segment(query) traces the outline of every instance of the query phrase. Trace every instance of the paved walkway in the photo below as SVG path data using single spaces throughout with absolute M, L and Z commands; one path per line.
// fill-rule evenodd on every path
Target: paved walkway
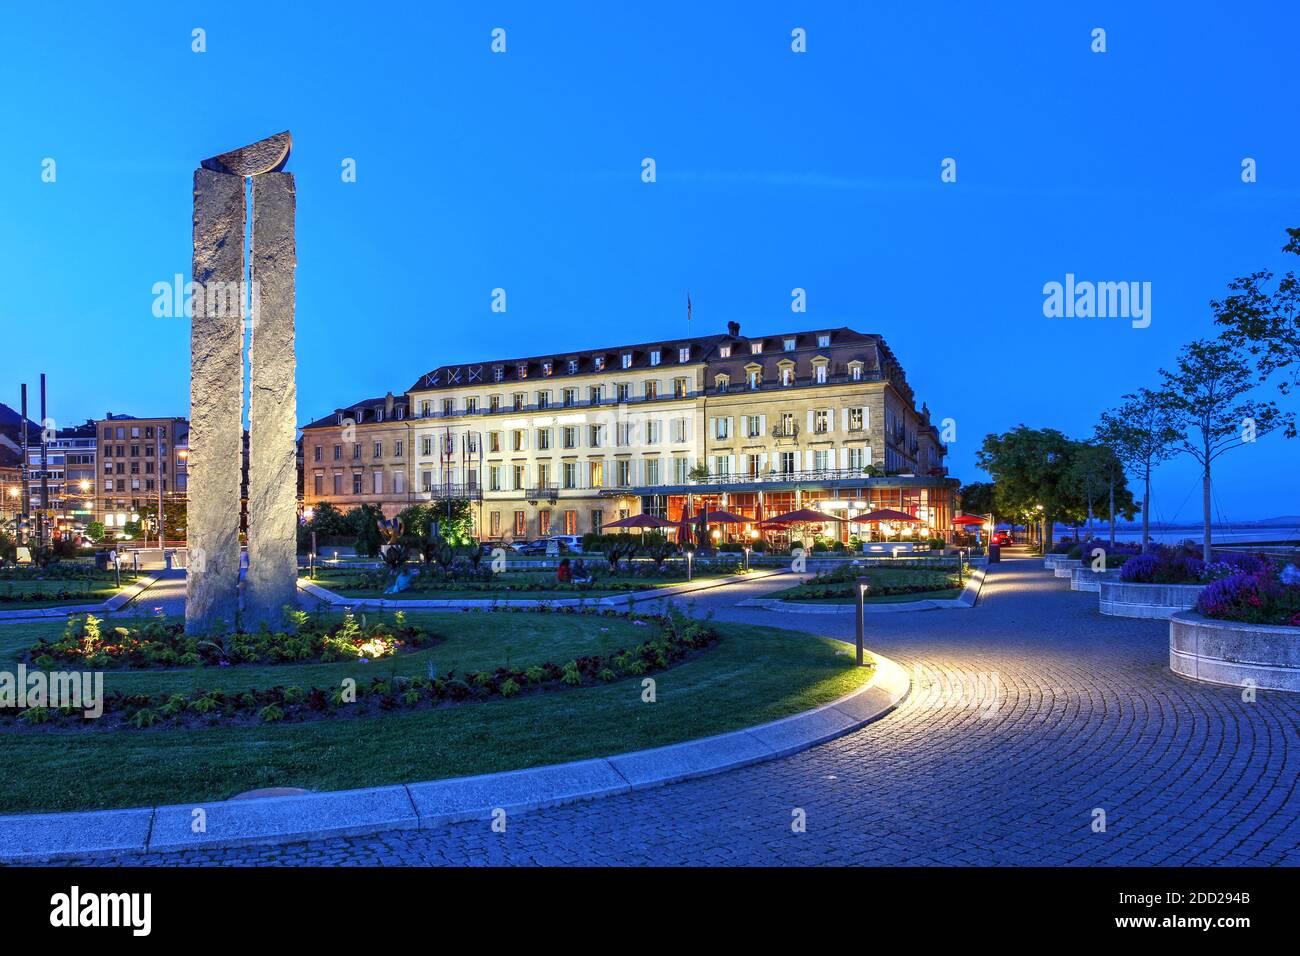
M 1261 692 L 1255 703 L 1242 702 L 1240 691 L 1186 682 L 1167 670 L 1167 622 L 1101 617 L 1094 594 L 1071 592 L 1034 559 L 996 564 L 975 610 L 938 610 L 868 619 L 868 644 L 913 670 L 913 695 L 898 711 L 862 730 L 792 757 L 669 787 L 512 817 L 504 834 L 492 833 L 488 820 L 424 832 L 401 832 L 280 847 L 203 851 L 122 863 L 319 864 L 974 864 L 1079 865 L 1300 864 L 1300 697 Z M 785 577 L 701 594 L 690 603 L 723 619 L 811 630 L 852 640 L 852 619 L 810 618 L 733 607 L 735 601 L 794 583 Z M 792 832 L 795 810 L 806 814 L 806 832 Z M 1104 810 L 1105 832 L 1093 830 Z

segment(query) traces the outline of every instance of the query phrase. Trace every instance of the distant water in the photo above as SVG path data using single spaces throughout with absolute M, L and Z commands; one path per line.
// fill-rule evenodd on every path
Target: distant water
M 1226 545 L 1256 542 L 1300 542 L 1300 526 L 1294 525 L 1281 526 L 1227 527 L 1211 526 L 1211 542 L 1217 545 Z M 1198 527 L 1151 528 L 1150 537 L 1158 543 L 1175 544 L 1190 540 L 1199 544 L 1203 537 L 1202 528 Z M 1117 526 L 1115 536 L 1117 541 L 1139 541 L 1141 537 L 1141 527 Z M 1096 538 L 1109 539 L 1108 526 L 1104 523 L 1094 523 L 1093 533 Z M 1073 528 L 1058 526 L 1056 533 L 1060 536 L 1073 536 Z M 1088 531 L 1085 526 L 1080 533 L 1086 536 Z

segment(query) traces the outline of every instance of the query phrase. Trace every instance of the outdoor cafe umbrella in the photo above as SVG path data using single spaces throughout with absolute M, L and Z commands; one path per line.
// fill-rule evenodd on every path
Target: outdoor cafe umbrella
M 677 523 L 655 516 L 643 513 L 606 523 L 603 527 L 608 528 L 617 528 L 658 529 L 674 527 Z
M 832 515 L 806 508 L 802 508 L 795 511 L 773 517 L 770 521 L 786 524 L 801 523 L 827 523 L 845 520 Z
M 954 525 L 982 526 L 985 523 L 986 519 L 978 516 L 970 515 L 962 515 L 952 520 Z
M 920 523 L 921 519 L 903 512 L 891 509 L 881 509 L 848 519 L 852 523 L 875 523 L 888 521 L 895 522 L 909 522 Z

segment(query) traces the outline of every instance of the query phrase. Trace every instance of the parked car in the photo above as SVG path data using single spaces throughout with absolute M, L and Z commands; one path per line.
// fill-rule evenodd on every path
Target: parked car
M 1009 546 L 1014 544 L 1014 535 L 1008 531 L 997 531 L 992 535 L 991 544 L 1001 546 Z
M 562 534 L 550 536 L 549 540 L 560 542 L 563 548 L 567 548 L 569 551 L 582 552 L 582 536 Z
M 546 554 L 548 543 L 547 539 L 539 539 L 516 546 L 517 553 L 529 556 L 540 556 Z

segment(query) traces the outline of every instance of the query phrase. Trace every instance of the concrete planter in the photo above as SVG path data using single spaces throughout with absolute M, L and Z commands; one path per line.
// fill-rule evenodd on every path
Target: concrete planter
M 1057 561 L 1054 569 L 1056 577 L 1070 579 L 1072 570 L 1084 567 L 1084 561 L 1081 559 L 1063 559 Z
M 1067 560 L 1067 555 L 1051 553 L 1044 556 L 1044 568 L 1047 570 L 1055 570 L 1058 561 Z
M 1085 591 L 1096 592 L 1100 590 L 1100 586 L 1103 581 L 1119 581 L 1120 571 L 1117 567 L 1103 571 L 1094 571 L 1089 567 L 1078 567 L 1071 570 L 1070 575 L 1072 591 Z
M 1114 616 L 1149 618 L 1169 618 L 1176 612 L 1194 607 L 1201 592 L 1208 585 L 1200 584 L 1159 584 L 1133 583 L 1116 580 L 1099 582 L 1099 608 L 1101 613 Z
M 1300 692 L 1300 627 L 1261 625 L 1211 619 L 1188 611 L 1174 613 L 1170 620 L 1170 669 L 1181 676 L 1210 683 L 1244 686 L 1249 682 L 1260 689 Z

